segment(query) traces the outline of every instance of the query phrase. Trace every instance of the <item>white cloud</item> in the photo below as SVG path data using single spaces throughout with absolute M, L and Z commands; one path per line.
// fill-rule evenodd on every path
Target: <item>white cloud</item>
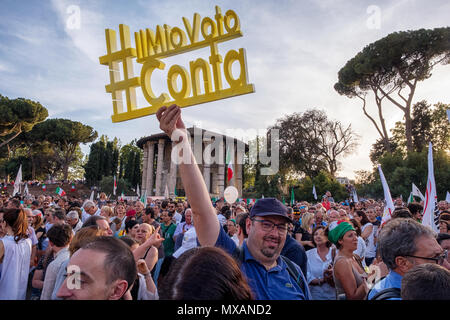
M 73 45 L 84 53 L 89 59 L 95 63 L 98 63 L 98 57 L 105 54 L 105 44 L 100 37 L 104 35 L 104 31 L 105 21 L 103 15 L 98 11 L 94 11 L 90 9 L 91 1 L 89 4 L 86 2 L 79 5 L 74 5 L 72 0 L 52 0 L 51 2 L 57 14 L 61 26 L 73 42 Z M 74 19 L 78 19 L 78 16 L 80 21 L 71 21 Z M 75 12 L 71 8 L 76 8 Z

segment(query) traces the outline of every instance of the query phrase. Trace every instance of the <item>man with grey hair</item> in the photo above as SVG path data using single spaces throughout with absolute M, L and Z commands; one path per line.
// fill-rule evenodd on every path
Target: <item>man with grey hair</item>
M 76 233 L 82 226 L 82 222 L 79 218 L 79 215 L 77 211 L 73 210 L 69 212 L 66 217 L 67 222 L 72 228 L 74 233 Z
M 376 283 L 368 295 L 369 300 L 377 300 L 382 299 L 380 296 L 385 295 L 385 299 L 400 300 L 400 289 L 403 276 L 413 267 L 418 265 L 432 262 L 442 264 L 444 259 L 445 253 L 436 240 L 434 232 L 429 228 L 411 219 L 405 218 L 396 218 L 387 222 L 380 231 L 378 244 L 382 260 L 386 265 L 390 272 L 385 278 Z M 393 296 L 387 297 L 388 294 Z
M 337 210 L 331 209 L 328 213 L 328 223 L 329 229 L 330 231 L 337 226 L 337 222 L 339 221 L 339 213 Z
M 34 216 L 32 210 L 29 208 L 25 208 L 23 209 L 27 217 L 28 224 L 28 228 L 27 233 L 32 242 L 32 251 L 31 255 L 30 266 L 34 264 L 35 258 L 36 257 L 38 240 L 34 229 L 32 225 L 33 225 Z
M 101 210 L 99 209 L 93 201 L 89 200 L 88 200 L 84 203 L 83 207 L 82 218 L 82 223 L 83 223 L 89 218 L 94 215 L 100 215 Z

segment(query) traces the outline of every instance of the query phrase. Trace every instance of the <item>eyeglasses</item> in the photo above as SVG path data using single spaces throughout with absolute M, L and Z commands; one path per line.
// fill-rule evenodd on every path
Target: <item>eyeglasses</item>
M 433 261 L 438 264 L 441 265 L 443 264 L 444 260 L 446 260 L 448 256 L 448 250 L 444 250 L 441 254 L 435 257 L 429 258 L 431 257 L 423 257 L 411 255 L 406 255 L 404 256 L 410 257 Z
M 270 221 L 266 220 L 252 219 L 252 221 L 256 221 L 261 223 L 262 230 L 266 232 L 270 232 L 276 227 L 278 232 L 281 234 L 282 234 L 286 233 L 288 228 L 286 224 L 287 223 L 277 224 L 276 224 Z

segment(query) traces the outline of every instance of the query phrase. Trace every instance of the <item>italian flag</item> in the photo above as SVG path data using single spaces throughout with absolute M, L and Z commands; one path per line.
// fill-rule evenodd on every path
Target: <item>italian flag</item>
M 116 176 L 114 174 L 114 179 L 113 190 L 113 194 L 116 195 L 117 184 L 116 180 Z
M 227 179 L 229 183 L 233 176 L 233 170 L 232 159 L 229 147 L 227 150 L 226 161 L 227 165 L 228 163 L 227 170 Z
M 71 191 L 74 192 L 76 190 L 75 185 L 73 182 L 71 186 Z
M 45 184 L 43 184 L 42 187 L 42 188 L 45 192 L 47 188 Z
M 64 196 L 66 194 L 65 192 L 62 188 L 58 187 L 57 187 L 55 192 L 60 196 Z

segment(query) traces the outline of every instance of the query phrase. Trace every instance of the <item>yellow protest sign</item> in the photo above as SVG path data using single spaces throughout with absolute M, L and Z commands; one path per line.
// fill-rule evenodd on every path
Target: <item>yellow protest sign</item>
M 113 109 L 112 122 L 124 121 L 156 113 L 162 105 L 178 104 L 181 108 L 254 92 L 254 85 L 248 83 L 245 49 L 229 50 L 223 59 L 218 50 L 217 44 L 234 39 L 243 35 L 240 29 L 240 21 L 238 15 L 232 10 L 228 10 L 223 16 L 220 7 L 216 6 L 216 13 L 213 19 L 209 17 L 202 18 L 198 13 L 194 13 L 192 21 L 184 17 L 182 18 L 184 28 L 157 25 L 155 30 L 145 29 L 134 33 L 135 44 L 136 48 L 132 47 L 129 27 L 123 24 L 119 25 L 119 30 L 121 50 L 117 46 L 116 31 L 109 29 L 105 29 L 107 54 L 99 58 L 100 64 L 108 66 L 109 70 L 110 83 L 105 86 L 107 92 L 112 94 Z M 175 64 L 167 68 L 161 59 L 207 47 L 211 48 L 208 61 L 201 58 L 189 62 L 188 68 Z M 167 72 L 167 92 L 155 93 L 152 88 L 151 81 L 152 75 L 157 72 Z M 146 101 L 151 105 L 144 107 L 138 107 L 136 100 L 136 90 L 140 86 Z M 142 65 L 139 76 L 134 75 L 133 60 Z M 232 66 L 235 62 L 239 64 L 239 77 L 233 77 Z M 125 92 L 126 111 L 124 108 L 123 92 Z M 181 79 L 181 87 L 177 86 L 177 79 Z M 227 83 L 225 85 L 222 79 L 222 72 Z M 124 74 L 121 80 L 119 67 Z M 199 80 L 201 72 L 203 81 Z

